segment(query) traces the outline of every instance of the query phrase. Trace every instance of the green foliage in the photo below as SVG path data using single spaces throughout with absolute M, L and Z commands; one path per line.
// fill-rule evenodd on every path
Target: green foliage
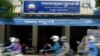
M 100 0 L 96 0 L 96 7 L 100 7 Z
M 4 18 L 8 18 L 6 19 L 14 17 L 14 15 L 13 11 L 14 7 L 10 1 L 8 0 L 0 0 L 0 8 L 4 8 L 4 12 L 2 13 L 0 13 L 0 17 Z

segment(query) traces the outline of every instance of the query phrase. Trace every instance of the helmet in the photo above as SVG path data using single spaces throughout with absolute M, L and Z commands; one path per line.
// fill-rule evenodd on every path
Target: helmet
M 61 42 L 66 41 L 67 41 L 67 37 L 66 36 L 62 36 L 60 40 Z
M 10 37 L 10 42 L 15 42 L 16 40 L 16 38 L 14 37 Z
M 89 36 L 88 39 L 89 42 L 95 42 L 96 40 L 97 39 L 93 36 Z
M 50 38 L 54 41 L 59 41 L 59 36 L 55 35 L 54 35 Z

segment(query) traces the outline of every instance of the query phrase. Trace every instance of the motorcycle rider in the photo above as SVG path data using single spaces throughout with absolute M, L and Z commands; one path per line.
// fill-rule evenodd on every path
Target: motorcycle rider
M 21 54 L 22 52 L 22 47 L 20 43 L 20 41 L 17 37 L 16 39 L 16 46 L 15 51 L 11 52 L 14 54 L 11 55 Z
M 50 38 L 53 40 L 54 44 L 52 47 L 50 44 L 46 44 L 51 48 L 47 50 L 45 51 L 54 51 L 54 56 L 60 56 L 59 53 L 60 55 L 61 46 L 59 42 L 59 36 L 55 35 L 54 35 Z
M 62 36 L 60 40 L 62 42 L 62 46 L 60 56 L 64 56 L 68 55 L 68 54 L 70 50 L 70 46 L 67 41 L 67 37 L 66 36 Z
M 94 36 L 90 35 L 91 36 L 87 36 L 87 40 L 86 44 L 87 42 L 86 49 L 87 50 L 89 51 L 89 55 L 92 56 L 98 56 L 98 49 L 95 42 L 96 40 Z
M 5 52 L 4 55 L 7 56 L 5 55 L 9 55 L 13 56 L 18 54 L 21 53 L 22 49 L 21 45 L 19 43 L 19 39 L 14 37 L 10 37 L 10 39 L 11 45 L 4 47 L 5 51 L 6 50 L 10 52 Z

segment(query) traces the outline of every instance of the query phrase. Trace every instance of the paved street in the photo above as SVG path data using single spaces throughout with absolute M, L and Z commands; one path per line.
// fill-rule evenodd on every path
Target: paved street
M 43 56 L 41 55 L 23 55 L 26 56 Z
M 39 56 L 37 55 L 23 55 L 26 56 Z

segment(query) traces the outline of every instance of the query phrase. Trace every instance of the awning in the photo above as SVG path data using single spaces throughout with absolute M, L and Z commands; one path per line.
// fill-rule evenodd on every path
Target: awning
M 9 25 L 26 25 L 39 26 L 39 25 L 44 26 L 49 26 L 47 25 L 52 26 L 100 26 L 100 20 L 84 19 L 23 19 L 19 18 L 21 19 L 14 18 L 16 19 L 8 20 L 4 19 L 0 19 L 0 24 L 2 25 L 6 25 L 4 24 Z

